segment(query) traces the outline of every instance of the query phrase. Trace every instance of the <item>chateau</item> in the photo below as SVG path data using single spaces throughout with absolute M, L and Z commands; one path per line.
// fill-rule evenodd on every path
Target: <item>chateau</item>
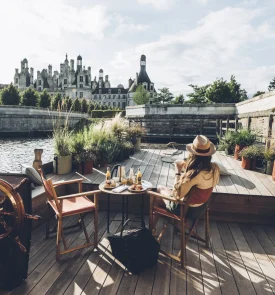
M 24 90 L 29 87 L 33 87 L 38 91 L 42 91 L 45 89 L 52 95 L 57 92 L 59 92 L 65 97 L 69 97 L 73 99 L 78 98 L 82 98 L 106 105 L 122 108 L 129 106 L 134 105 L 133 98 L 134 93 L 138 85 L 143 85 L 146 90 L 150 93 L 151 101 L 156 93 L 154 86 L 154 84 L 150 79 L 146 71 L 146 56 L 142 55 L 140 59 L 140 71 L 136 74 L 136 78 L 133 80 L 130 78 L 126 89 L 121 83 L 116 87 L 111 87 L 111 83 L 108 75 L 103 76 L 103 69 L 99 69 L 99 76 L 92 81 L 91 76 L 91 69 L 90 65 L 87 69 L 82 64 L 82 57 L 79 55 L 77 59 L 76 69 L 73 58 L 69 62 L 67 54 L 64 63 L 60 63 L 60 72 L 52 70 L 52 65 L 49 65 L 48 68 L 41 71 L 37 71 L 37 76 L 34 80 L 34 69 L 28 67 L 28 61 L 26 58 L 21 61 L 21 70 L 15 69 L 14 84 L 20 90 Z

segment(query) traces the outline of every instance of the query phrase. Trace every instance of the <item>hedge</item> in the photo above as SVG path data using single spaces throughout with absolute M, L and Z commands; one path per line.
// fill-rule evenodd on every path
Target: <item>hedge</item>
M 91 117 L 94 118 L 112 118 L 116 116 L 116 114 L 121 113 L 121 116 L 124 117 L 125 115 L 125 110 L 97 110 L 93 110 L 91 113 Z

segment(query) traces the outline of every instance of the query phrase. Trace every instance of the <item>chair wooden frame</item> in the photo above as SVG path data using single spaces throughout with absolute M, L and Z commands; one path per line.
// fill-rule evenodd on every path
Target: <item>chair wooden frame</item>
M 169 257 L 181 263 L 181 267 L 184 268 L 186 260 L 186 245 L 190 238 L 194 238 L 200 241 L 205 243 L 205 244 L 208 249 L 210 240 L 209 237 L 209 210 L 208 203 L 204 212 L 205 216 L 205 237 L 204 239 L 198 235 L 193 231 L 196 226 L 197 222 L 199 218 L 198 217 L 193 224 L 190 229 L 186 225 L 186 221 L 185 217 L 188 210 L 191 199 L 190 194 L 186 196 L 184 201 L 179 200 L 166 196 L 160 194 L 152 191 L 147 191 L 150 196 L 150 202 L 149 223 L 149 227 L 152 233 L 156 230 L 153 227 L 153 215 L 160 215 L 168 219 L 172 219 L 173 226 L 177 220 L 180 224 L 180 250 L 177 256 L 171 253 L 165 251 L 161 249 L 160 252 Z M 163 199 L 163 200 L 167 200 L 173 202 L 178 203 L 180 207 L 180 216 L 173 214 L 167 210 L 167 213 L 154 211 L 154 197 L 159 197 Z M 167 223 L 165 223 L 157 239 L 160 242 L 161 239 L 167 226 Z M 186 229 L 188 229 L 188 233 L 186 233 Z
M 102 191 L 98 190 L 90 191 L 86 192 L 82 192 L 82 185 L 83 179 L 76 179 L 65 181 L 61 181 L 53 183 L 51 179 L 46 179 L 41 169 L 39 170 L 42 180 L 47 196 L 48 200 L 47 202 L 48 206 L 52 208 L 55 214 L 57 221 L 56 253 L 56 260 L 59 260 L 61 255 L 62 255 L 91 246 L 98 247 L 98 194 Z M 94 196 L 94 202 L 91 201 L 91 204 L 94 204 L 94 210 L 89 210 L 84 208 L 76 213 L 74 212 L 68 214 L 64 217 L 76 215 L 80 215 L 81 226 L 83 230 L 86 240 L 86 244 L 76 246 L 74 247 L 68 248 L 65 238 L 64 233 L 63 220 L 63 201 L 70 199 L 76 199 L 82 197 L 86 197 L 89 196 Z M 90 241 L 85 224 L 83 218 L 83 214 L 94 211 L 94 241 L 92 242 Z M 79 193 L 63 196 L 58 197 L 56 193 L 55 188 L 63 185 L 73 184 L 78 183 L 78 187 Z M 46 226 L 46 239 L 49 234 L 49 226 Z M 61 242 L 63 242 L 64 249 L 65 250 L 61 251 Z M 52 201 L 54 202 L 55 206 L 53 205 Z

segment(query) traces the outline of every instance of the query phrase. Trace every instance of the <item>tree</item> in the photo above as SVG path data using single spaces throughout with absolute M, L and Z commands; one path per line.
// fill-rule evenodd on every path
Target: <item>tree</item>
M 51 98 L 47 91 L 44 89 L 42 93 L 40 94 L 39 105 L 40 107 L 45 108 L 49 108 L 51 104 Z
M 2 88 L 0 100 L 3 105 L 19 105 L 20 101 L 20 96 L 19 92 L 17 88 L 11 84 L 9 86 L 3 89 Z
M 273 91 L 275 88 L 275 76 L 272 81 L 270 83 L 268 87 L 268 89 L 269 91 Z
M 81 104 L 78 98 L 76 98 L 73 103 L 72 108 L 73 111 L 76 112 L 81 112 Z
M 175 99 L 173 102 L 175 103 L 173 104 L 184 104 L 184 98 L 183 94 L 179 94 Z
M 228 82 L 228 85 L 230 89 L 231 95 L 230 101 L 227 101 L 233 103 L 237 103 L 244 100 L 248 99 L 247 93 L 245 89 L 241 89 L 241 84 L 237 83 L 237 82 L 234 75 L 232 75 L 230 79 L 230 82 Z
M 60 93 L 57 93 L 52 99 L 51 104 L 51 108 L 54 110 L 58 110 L 56 109 L 61 108 L 62 98 Z
M 159 89 L 159 94 L 158 92 L 154 100 L 155 103 L 159 103 L 163 104 L 167 103 L 171 103 L 171 101 L 172 101 L 174 97 L 172 93 L 168 90 L 170 89 L 165 87 L 161 89 Z
M 148 103 L 150 99 L 150 95 L 148 91 L 142 86 L 144 85 L 139 85 L 136 90 L 133 97 L 133 101 L 138 105 L 148 104 L 146 103 Z
M 92 112 L 95 108 L 95 104 L 91 101 L 88 106 L 88 114 L 91 114 Z
M 205 95 L 208 100 L 215 103 L 222 103 L 220 102 L 226 103 L 233 102 L 231 101 L 232 97 L 229 85 L 228 85 L 227 81 L 226 81 L 221 78 L 213 82 L 208 88 Z
M 22 97 L 22 99 L 21 104 L 25 106 L 37 106 L 39 97 L 38 93 L 32 88 L 28 88 L 23 92 Z
M 263 91 L 258 91 L 251 97 L 255 97 L 261 95 L 266 93 Z
M 84 97 L 81 102 L 81 112 L 83 113 L 87 113 L 88 111 L 88 106 L 87 101 Z
M 209 85 L 201 86 L 201 87 L 196 85 L 190 84 L 189 86 L 193 89 L 193 93 L 187 94 L 187 95 L 189 98 L 189 100 L 185 102 L 194 104 L 201 103 L 206 103 L 207 101 L 206 94 L 207 88 L 208 90 Z

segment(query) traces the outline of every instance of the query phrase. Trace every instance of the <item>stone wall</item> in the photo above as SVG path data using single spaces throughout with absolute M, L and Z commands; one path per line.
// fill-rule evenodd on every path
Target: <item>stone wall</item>
M 205 105 L 199 104 L 197 105 L 152 105 L 132 106 L 126 108 L 126 116 L 129 120 L 131 124 L 138 124 L 142 126 L 146 129 L 146 137 L 150 139 L 153 138 L 165 138 L 169 140 L 175 139 L 176 140 L 187 138 L 192 138 L 199 133 L 207 136 L 215 140 L 220 128 L 220 121 L 224 119 L 234 119 L 235 115 L 235 104 L 221 104 Z
M 64 118 L 64 123 L 69 113 L 60 113 L 56 111 L 50 111 L 46 109 L 30 107 L 3 106 L 0 106 L 0 133 L 4 134 L 13 133 L 28 133 L 51 132 L 53 128 L 53 122 L 59 117 Z M 75 113 L 70 113 L 68 122 L 70 127 L 72 127 L 82 119 L 89 117 L 87 114 Z

